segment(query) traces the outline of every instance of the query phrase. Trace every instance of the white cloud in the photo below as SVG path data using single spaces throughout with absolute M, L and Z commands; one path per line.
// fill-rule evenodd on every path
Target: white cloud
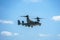
M 5 24 L 13 24 L 15 22 L 8 20 L 0 20 L 0 23 Z
M 31 2 L 39 2 L 39 0 L 31 0 Z
M 60 37 L 60 34 L 56 35 Z
M 33 3 L 42 2 L 42 0 L 23 0 L 23 1 L 28 3 L 31 2 Z
M 2 30 L 1 35 L 6 36 L 12 36 L 12 33 L 7 31 L 3 31 Z
M 56 21 L 60 21 L 60 16 L 54 16 L 53 15 L 52 20 Z
M 52 35 L 46 34 L 39 34 L 40 37 L 48 37 Z
M 15 36 L 19 35 L 19 33 L 14 33 Z
M 7 31 L 2 31 L 1 34 L 3 36 L 16 36 L 20 34 L 18 33 L 14 33 Z

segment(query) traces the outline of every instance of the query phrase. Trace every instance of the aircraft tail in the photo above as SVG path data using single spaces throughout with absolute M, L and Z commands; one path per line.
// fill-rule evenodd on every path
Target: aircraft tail
M 22 25 L 24 25 L 24 21 L 22 21 Z
M 19 19 L 18 21 L 18 25 L 22 24 L 21 23 Z

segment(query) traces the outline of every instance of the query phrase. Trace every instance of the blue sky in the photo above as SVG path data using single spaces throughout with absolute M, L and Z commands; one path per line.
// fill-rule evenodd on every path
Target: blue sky
M 60 0 L 0 0 L 0 40 L 60 40 L 60 30 L 59 32 L 60 28 Z M 17 20 L 20 19 L 21 21 L 24 20 L 26 22 L 25 18 L 21 18 L 20 16 L 27 15 L 28 14 L 32 20 L 35 20 L 31 18 L 34 18 L 38 16 L 39 17 L 45 18 L 47 19 L 42 19 L 41 21 L 42 25 L 40 26 L 35 26 L 32 28 L 27 27 L 20 25 L 19 27 L 17 24 Z

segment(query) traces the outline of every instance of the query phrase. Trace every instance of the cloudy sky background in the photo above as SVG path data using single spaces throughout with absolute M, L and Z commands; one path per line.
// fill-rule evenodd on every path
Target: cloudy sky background
M 0 40 L 60 40 L 60 0 L 0 0 Z M 26 27 L 21 25 L 19 26 L 18 27 L 17 22 L 18 18 L 20 21 L 24 20 L 26 22 L 25 18 L 21 18 L 20 16 L 23 16 L 28 14 L 30 17 L 30 19 L 35 20 L 31 18 L 34 18 L 38 16 L 39 17 L 46 18 L 41 20 L 42 25 L 40 26 L 35 26 L 32 28 Z

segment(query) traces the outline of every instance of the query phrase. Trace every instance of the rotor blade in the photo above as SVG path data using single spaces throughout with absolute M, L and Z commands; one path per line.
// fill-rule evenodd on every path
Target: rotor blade
M 42 18 L 33 18 L 36 19 L 44 19 Z
M 23 17 L 30 17 L 27 15 L 25 16 L 20 16 Z
M 37 18 L 32 18 L 35 19 L 42 19 L 44 18 L 35 17 Z
M 32 19 L 44 19 L 46 18 L 42 18 L 37 17 L 35 18 Z
M 22 17 L 27 17 L 25 16 L 19 16 Z

